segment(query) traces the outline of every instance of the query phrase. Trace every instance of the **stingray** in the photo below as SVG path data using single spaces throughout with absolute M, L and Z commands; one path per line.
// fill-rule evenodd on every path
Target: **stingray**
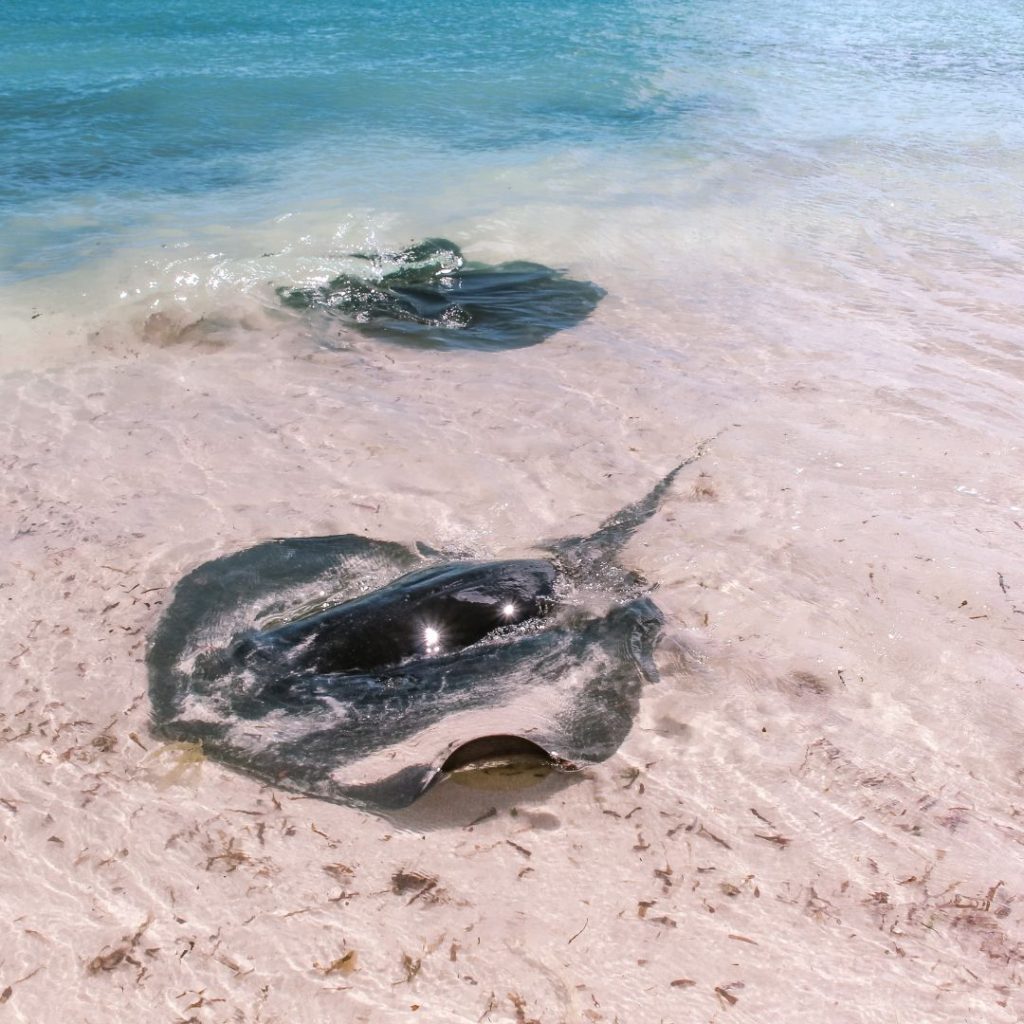
M 594 533 L 542 544 L 543 558 L 488 560 L 454 557 L 422 544 L 413 547 L 351 534 L 275 540 L 204 563 L 180 581 L 152 639 L 148 659 L 153 731 L 169 740 L 201 742 L 206 754 L 269 783 L 316 797 L 386 812 L 408 806 L 437 781 L 468 764 L 528 753 L 566 771 L 603 761 L 616 751 L 632 727 L 643 684 L 657 678 L 653 655 L 664 622 L 645 581 L 617 561 L 626 543 L 655 513 L 677 473 L 700 457 L 701 448 L 639 499 L 605 520 Z
M 585 319 L 606 293 L 592 282 L 575 280 L 552 268 L 526 261 L 505 262 L 494 266 L 466 261 L 457 245 L 443 238 L 431 238 L 403 250 L 372 255 L 349 254 L 355 259 L 370 263 L 368 275 L 341 274 L 322 286 L 277 288 L 278 297 L 288 307 L 321 311 L 339 319 L 365 335 L 423 347 L 498 350 L 531 346 Z

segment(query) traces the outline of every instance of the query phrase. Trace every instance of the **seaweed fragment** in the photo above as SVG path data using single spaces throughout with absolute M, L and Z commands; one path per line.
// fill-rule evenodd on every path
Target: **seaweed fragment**
M 313 967 L 324 975 L 338 974 L 349 975 L 358 969 L 358 952 L 354 949 L 350 949 L 325 966 L 315 961 Z

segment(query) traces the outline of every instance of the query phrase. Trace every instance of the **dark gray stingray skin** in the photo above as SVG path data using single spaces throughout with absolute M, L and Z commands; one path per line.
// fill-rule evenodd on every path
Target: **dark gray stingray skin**
M 276 540 L 205 563 L 181 579 L 153 637 L 148 655 L 153 728 L 167 739 L 201 741 L 207 754 L 266 781 L 321 798 L 383 810 L 406 807 L 442 774 L 446 762 L 459 748 L 484 737 L 515 737 L 533 744 L 563 768 L 606 760 L 631 729 L 643 682 L 656 678 L 652 655 L 664 620 L 638 576 L 618 565 L 616 558 L 635 531 L 654 514 L 675 476 L 694 456 L 665 476 L 645 497 L 608 518 L 594 533 L 544 545 L 549 558 L 490 561 L 450 560 L 437 551 L 349 535 Z
M 369 275 L 341 274 L 323 286 L 278 288 L 277 293 L 283 304 L 292 308 L 317 310 L 343 320 L 350 327 L 365 335 L 420 347 L 500 350 L 530 346 L 587 318 L 605 293 L 598 285 L 565 277 L 564 273 L 536 263 L 517 261 L 492 266 L 466 261 L 459 247 L 446 239 L 430 238 L 399 252 L 350 256 L 371 263 Z

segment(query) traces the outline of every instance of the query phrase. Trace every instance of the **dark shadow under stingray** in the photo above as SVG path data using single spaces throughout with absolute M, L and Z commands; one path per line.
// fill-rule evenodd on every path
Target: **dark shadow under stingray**
M 699 457 L 700 451 L 662 479 L 645 497 L 611 516 L 593 534 L 545 544 L 548 558 L 492 561 L 449 560 L 437 551 L 347 535 L 272 541 L 204 564 L 180 580 L 152 640 L 148 656 L 153 729 L 166 739 L 200 741 L 207 754 L 273 784 L 318 797 L 384 811 L 408 806 L 433 783 L 476 760 L 534 753 L 557 769 L 570 770 L 605 760 L 616 751 L 632 727 L 643 683 L 657 678 L 652 656 L 664 621 L 640 577 L 619 565 L 616 558 L 635 531 L 654 514 L 676 474 Z
M 574 326 L 589 316 L 605 293 L 595 284 L 566 277 L 564 273 L 533 262 L 515 261 L 492 266 L 466 261 L 457 245 L 445 239 L 431 238 L 401 251 L 374 255 L 352 254 L 352 258 L 369 262 L 369 274 L 342 274 L 322 286 L 277 288 L 278 295 L 286 307 L 317 310 L 338 318 L 362 334 L 421 347 L 502 350 L 536 345 L 556 332 Z

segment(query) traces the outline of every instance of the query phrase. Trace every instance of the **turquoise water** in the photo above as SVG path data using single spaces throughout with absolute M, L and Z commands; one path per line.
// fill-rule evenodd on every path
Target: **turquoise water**
M 280 192 L 283 171 L 292 182 L 312 173 L 320 194 L 364 200 L 382 185 L 423 190 L 418 178 L 432 157 L 473 164 L 482 154 L 578 144 L 610 147 L 687 130 L 686 108 L 704 105 L 702 96 L 650 87 L 662 55 L 651 42 L 656 11 L 625 12 L 615 3 L 577 4 L 557 12 L 541 2 L 511 5 L 498 16 L 489 5 L 462 2 L 441 5 L 298 2 L 283 8 L 224 0 L 217 3 L 48 3 L 9 10 L 1 50 L 0 202 L 5 237 L 28 233 L 29 252 L 12 244 L 3 254 L 3 270 L 24 275 L 62 266 L 157 210 L 188 209 L 199 196 L 272 214 L 295 201 Z M 52 220 L 83 218 L 73 226 L 10 223 L 25 213 Z
M 783 193 L 812 221 L 873 220 L 877 204 L 893 190 L 914 204 L 914 227 L 957 219 L 966 205 L 996 236 L 1020 226 L 1020 203 L 1006 201 L 1021 182 L 1018 157 L 1024 148 L 1024 9 L 1010 0 L 965 5 L 941 0 L 865 0 L 840 6 L 805 0 L 773 4 L 714 0 L 484 4 L 303 0 L 283 6 L 228 0 L 190 2 L 44 0 L 35 5 L 4 4 L 0 53 L 0 273 L 10 283 L 62 272 L 122 249 L 191 241 L 215 223 L 233 229 L 304 211 L 319 211 L 335 226 L 356 211 L 363 234 L 413 210 L 428 230 L 442 230 L 460 215 L 495 212 L 508 197 L 510 168 L 529 184 L 529 197 L 584 209 L 672 202 L 681 181 L 713 171 L 710 191 L 688 198 L 690 207 L 725 201 L 757 218 L 762 195 Z M 859 166 L 878 157 L 869 174 Z M 938 195 L 922 193 L 934 180 Z

